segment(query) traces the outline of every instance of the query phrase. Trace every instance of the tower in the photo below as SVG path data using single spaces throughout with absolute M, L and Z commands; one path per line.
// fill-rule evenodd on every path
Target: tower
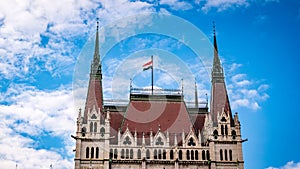
M 77 129 L 76 136 L 72 136 L 76 141 L 75 165 L 75 169 L 81 169 L 96 168 L 92 166 L 97 166 L 105 169 L 109 169 L 109 155 L 108 150 L 109 144 L 110 126 L 109 119 L 110 121 L 109 112 L 104 112 L 103 103 L 102 75 L 101 64 L 100 60 L 99 47 L 99 37 L 98 32 L 99 26 L 97 20 L 97 26 L 95 42 L 95 47 L 93 59 L 91 65 L 89 82 L 86 101 L 85 106 L 82 118 L 82 110 L 80 109 L 78 114 L 77 123 Z
M 233 118 L 227 91 L 226 88 L 224 77 L 223 67 L 222 67 L 218 52 L 217 41 L 215 29 L 215 25 L 213 25 L 214 52 L 214 56 L 211 76 L 211 98 L 210 107 L 211 109 L 206 120 L 207 126 L 210 126 L 205 130 L 213 131 L 212 134 L 208 134 L 207 138 L 211 151 L 215 152 L 211 159 L 211 164 L 212 168 L 218 168 L 220 165 L 224 168 L 231 168 L 235 167 L 240 169 L 244 167 L 244 163 L 242 149 L 242 143 L 247 140 L 242 140 L 241 136 L 240 123 L 238 118 L 238 114 L 236 113 Z

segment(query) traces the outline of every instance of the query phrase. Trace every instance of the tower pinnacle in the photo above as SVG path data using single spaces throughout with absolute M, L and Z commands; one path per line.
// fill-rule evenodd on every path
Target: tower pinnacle
M 221 82 L 225 80 L 224 79 L 223 68 L 222 68 L 218 52 L 217 42 L 216 35 L 215 24 L 213 21 L 213 28 L 214 44 L 214 57 L 213 61 L 212 76 L 212 80 L 213 82 L 217 81 Z
M 95 46 L 94 54 L 93 58 L 92 65 L 91 73 L 93 74 L 100 73 L 99 71 L 100 65 L 100 61 L 99 46 L 99 34 L 98 36 L 99 22 L 97 18 L 97 26 L 96 31 Z

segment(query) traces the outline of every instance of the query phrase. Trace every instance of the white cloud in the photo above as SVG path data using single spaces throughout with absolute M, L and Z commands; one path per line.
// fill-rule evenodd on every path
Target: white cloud
M 61 88 L 54 91 L 42 91 L 30 86 L 12 84 L 9 88 L 6 93 L 1 93 L 7 103 L 0 103 L 0 118 L 2 119 L 0 123 L 0 158 L 1 167 L 6 168 L 13 168 L 17 163 L 20 168 L 30 169 L 33 168 L 49 168 L 50 163 L 57 167 L 55 168 L 65 169 L 73 167 L 73 154 L 70 149 L 74 148 L 74 142 L 69 135 L 75 133 L 75 118 L 77 113 L 74 111 L 72 91 L 68 89 Z M 45 140 L 39 143 L 38 138 L 46 134 L 50 137 L 55 137 L 61 139 L 63 147 L 56 149 L 53 148 L 49 149 L 42 148 L 40 147 L 43 142 L 48 142 L 47 144 L 54 144 Z
M 223 11 L 229 8 L 239 7 L 243 6 L 247 6 L 249 5 L 249 1 L 248 3 L 247 0 L 206 0 L 206 2 L 202 8 L 203 11 L 206 12 L 213 8 L 215 8 L 219 11 Z
M 247 108 L 255 111 L 261 108 L 261 103 L 269 98 L 269 96 L 267 93 L 269 86 L 268 84 L 261 83 L 261 81 L 253 80 L 249 80 L 248 76 L 247 74 L 243 74 L 237 73 L 239 71 L 236 69 L 242 66 L 241 64 L 233 63 L 232 65 L 228 66 L 228 72 L 227 72 L 229 76 L 226 78 L 230 79 L 227 81 L 228 83 L 227 87 L 231 103 L 233 109 L 243 108 Z
M 265 169 L 300 169 L 300 162 L 289 161 L 291 162 L 286 162 L 288 163 L 283 166 L 278 168 L 276 167 L 269 167 Z
M 193 6 L 189 3 L 185 1 L 173 0 L 162 0 L 158 3 L 163 4 L 170 6 L 171 9 L 176 10 L 188 10 L 193 8 Z

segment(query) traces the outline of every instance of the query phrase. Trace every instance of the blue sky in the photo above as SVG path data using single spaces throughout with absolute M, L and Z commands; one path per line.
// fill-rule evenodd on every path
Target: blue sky
M 192 83 L 188 83 L 196 78 L 198 86 L 199 99 L 205 99 L 205 94 L 210 92 L 208 73 L 212 49 L 212 21 L 216 22 L 219 52 L 226 75 L 226 82 L 233 111 L 239 112 L 243 138 L 249 138 L 243 148 L 246 168 L 257 168 L 300 169 L 299 142 L 300 137 L 298 120 L 300 116 L 297 110 L 298 96 L 299 72 L 300 34 L 300 2 L 293 0 L 199 0 L 190 1 L 170 0 L 151 1 L 105 0 L 98 2 L 90 0 L 84 1 L 68 0 L 62 5 L 60 0 L 46 1 L 23 0 L 25 1 L 0 1 L 0 119 L 0 164 L 5 168 L 14 168 L 17 163 L 19 168 L 49 168 L 51 163 L 56 168 L 73 168 L 73 150 L 75 146 L 69 134 L 75 134 L 75 121 L 78 108 L 82 106 L 86 92 L 85 87 L 92 52 L 97 16 L 100 23 L 101 56 L 103 56 L 104 87 L 106 99 L 127 99 L 115 91 L 128 91 L 129 78 L 133 77 L 133 84 L 138 87 L 146 87 L 149 75 L 145 72 L 136 72 L 152 52 L 154 54 L 156 69 L 156 87 L 180 88 L 182 75 L 186 75 L 183 82 L 186 99 L 192 101 Z M 167 21 L 168 27 L 158 19 L 148 19 L 162 14 Z M 129 72 L 122 78 L 120 72 Z M 182 72 L 172 66 L 177 64 Z M 159 25 L 159 30 L 154 26 Z

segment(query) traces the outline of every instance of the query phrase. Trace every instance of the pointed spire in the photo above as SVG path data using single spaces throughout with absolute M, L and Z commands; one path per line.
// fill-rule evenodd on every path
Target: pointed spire
M 92 68 L 91 73 L 95 74 L 98 73 L 99 73 L 100 63 L 99 45 L 99 32 L 98 34 L 99 26 L 99 22 L 97 17 L 97 26 L 96 31 L 95 46 L 93 60 L 92 64 Z
M 221 65 L 221 64 L 218 52 L 217 41 L 216 37 L 215 22 L 213 22 L 213 28 L 214 44 L 214 57 L 213 61 L 212 76 L 212 80 L 213 82 L 218 81 L 219 81 L 223 82 L 224 78 L 223 69 Z
M 195 108 L 199 109 L 198 108 L 198 99 L 197 88 L 196 77 L 195 80 Z
M 89 110 L 94 110 L 98 111 L 97 113 L 101 114 L 100 120 L 101 119 L 100 123 L 104 123 L 105 121 L 103 107 L 103 97 L 102 80 L 102 76 L 100 60 L 99 47 L 99 34 L 98 36 L 99 23 L 97 19 L 97 27 L 95 45 L 95 50 L 91 66 L 90 77 L 87 95 L 85 106 L 85 108 L 83 122 L 85 125 L 87 122 L 87 115 L 89 112 Z

